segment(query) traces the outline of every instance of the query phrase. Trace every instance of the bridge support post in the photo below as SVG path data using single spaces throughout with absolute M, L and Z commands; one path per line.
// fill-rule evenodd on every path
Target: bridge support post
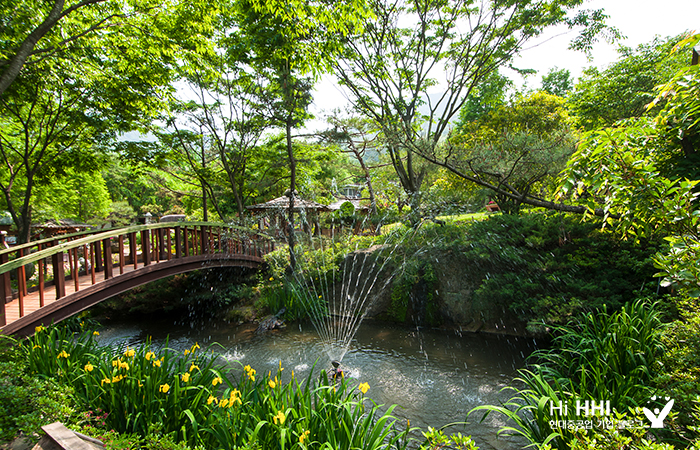
M 56 300 L 65 296 L 65 271 L 63 257 L 63 251 L 52 255 L 52 260 L 54 279 L 54 283 L 56 290 Z M 53 241 L 52 246 L 58 245 L 57 241 Z
M 174 227 L 175 233 L 175 258 L 181 258 L 182 254 L 181 247 L 182 241 L 181 234 L 181 230 L 179 226 Z
M 102 252 L 100 248 L 100 243 L 101 242 L 97 241 L 94 243 L 95 265 L 95 269 L 98 273 L 99 272 L 103 271 L 103 259 Z
M 6 326 L 6 310 L 5 306 L 8 297 L 11 298 L 11 293 L 10 276 L 9 272 L 6 272 L 0 275 L 0 326 Z M 5 231 L 0 232 L 0 250 L 5 249 Z M 0 265 L 1 265 L 9 261 L 9 257 L 6 253 L 1 255 L 0 256 Z
M 143 262 L 144 266 L 150 265 L 151 261 L 150 238 L 150 233 L 148 229 L 142 231 L 141 234 L 142 242 L 141 242 Z
M 208 252 L 209 243 L 208 236 L 208 227 L 202 225 L 201 230 L 201 254 L 209 253 Z
M 103 249 L 104 255 L 104 276 L 105 280 L 113 277 L 113 266 L 111 244 L 111 238 L 107 238 L 102 240 Z
M 134 269 L 138 269 L 138 259 L 137 250 L 136 233 L 132 231 L 129 235 L 129 245 L 130 259 L 131 257 L 130 263 L 134 265 Z
M 188 257 L 190 252 L 189 251 L 190 247 L 189 234 L 188 227 L 186 226 L 185 225 L 183 233 L 184 241 L 184 257 Z
M 159 261 L 166 259 L 165 250 L 165 245 L 163 229 L 159 227 L 156 231 L 156 255 L 157 253 L 156 259 Z

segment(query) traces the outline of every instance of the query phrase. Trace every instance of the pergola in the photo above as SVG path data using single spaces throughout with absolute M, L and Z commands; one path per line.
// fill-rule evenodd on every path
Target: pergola
M 288 190 L 284 195 L 263 203 L 248 206 L 247 209 L 253 213 L 259 215 L 259 229 L 271 228 L 277 230 L 278 237 L 285 233 L 287 223 L 286 218 L 290 202 Z M 314 224 L 314 234 L 320 234 L 319 212 L 329 211 L 327 206 L 316 202 L 303 199 L 295 192 L 293 196 L 293 211 L 307 217 L 303 223 L 304 231 L 310 232 L 309 222 Z

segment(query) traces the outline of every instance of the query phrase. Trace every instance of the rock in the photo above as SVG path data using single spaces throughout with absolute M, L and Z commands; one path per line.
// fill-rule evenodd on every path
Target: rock
M 280 317 L 286 312 L 286 308 L 282 308 L 278 313 L 274 315 L 268 316 L 260 322 L 258 327 L 255 333 L 263 333 L 274 329 L 285 328 L 284 321 Z

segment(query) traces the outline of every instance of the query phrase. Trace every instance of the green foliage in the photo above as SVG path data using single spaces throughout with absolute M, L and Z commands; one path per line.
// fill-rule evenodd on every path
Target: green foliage
M 566 386 L 580 398 L 589 396 L 593 399 L 609 399 L 613 405 L 641 406 L 652 395 L 651 380 L 662 369 L 658 361 L 664 350 L 661 338 L 663 328 L 656 305 L 650 305 L 643 301 L 625 304 L 621 310 L 608 314 L 605 308 L 601 311 L 588 313 L 564 326 L 555 328 L 553 344 L 553 350 L 536 352 L 533 357 L 543 362 L 548 379 L 568 379 Z
M 402 266 L 398 276 L 392 280 L 391 305 L 388 315 L 396 321 L 413 323 L 417 325 L 422 325 L 424 321 L 429 325 L 434 327 L 440 325 L 442 320 L 440 313 L 436 292 L 437 278 L 433 266 L 430 262 L 420 259 L 410 259 Z
M 566 97 L 573 88 L 573 81 L 569 70 L 565 69 L 560 69 L 553 67 L 546 75 L 542 77 L 542 90 L 552 95 L 562 97 Z
M 636 425 L 630 428 L 629 423 L 637 423 L 643 419 L 640 409 L 634 411 L 622 413 L 616 412 L 609 421 L 613 424 L 611 428 L 588 430 L 584 430 L 578 433 L 571 443 L 569 448 L 573 450 L 616 450 L 622 448 L 630 448 L 642 450 L 672 450 L 676 447 L 667 443 L 661 443 L 648 439 L 648 428 Z M 670 414 L 665 422 L 670 422 L 672 419 Z
M 515 388 L 511 387 L 505 388 L 516 392 L 509 400 L 500 406 L 490 405 L 479 406 L 469 412 L 468 416 L 480 411 L 486 411 L 480 419 L 482 423 L 490 414 L 495 413 L 503 416 L 510 422 L 500 428 L 498 434 L 520 436 L 529 442 L 529 445 L 544 449 L 553 447 L 564 450 L 572 437 L 571 433 L 564 429 L 554 429 L 549 421 L 570 420 L 575 418 L 573 410 L 569 409 L 566 415 L 556 409 L 551 415 L 550 401 L 556 405 L 570 401 L 574 396 L 555 379 L 549 379 L 543 372 L 541 367 L 535 366 L 533 370 L 523 369 L 519 371 L 519 376 L 514 379 L 512 383 L 522 387 Z
M 438 172 L 437 177 L 423 194 L 423 209 L 430 215 L 434 216 L 482 210 L 483 206 L 489 201 L 490 191 L 479 187 L 444 170 Z
M 134 223 L 137 215 L 135 210 L 131 207 L 127 201 L 119 201 L 115 202 L 112 202 L 109 211 L 108 220 L 111 225 L 115 227 L 128 226 Z
M 506 77 L 501 75 L 497 70 L 490 74 L 470 92 L 464 105 L 460 108 L 459 115 L 458 130 L 463 132 L 463 127 L 470 122 L 476 121 L 481 118 L 486 114 L 499 107 L 503 106 L 506 102 L 506 92 L 508 88 L 512 87 L 513 82 Z
M 469 414 L 479 411 L 486 411 L 481 420 L 493 412 L 503 415 L 512 423 L 502 427 L 498 433 L 523 436 L 532 446 L 545 449 L 547 445 L 561 450 L 568 449 L 579 432 L 567 427 L 554 427 L 555 421 L 580 419 L 572 406 L 563 411 L 549 406 L 563 404 L 574 404 L 576 400 L 609 400 L 615 414 L 624 414 L 643 404 L 648 400 L 652 391 L 651 380 L 661 365 L 657 363 L 663 352 L 659 314 L 655 306 L 642 301 L 637 301 L 612 314 L 602 313 L 588 313 L 579 320 L 556 329 L 556 335 L 551 349 L 535 352 L 531 358 L 542 363 L 519 371 L 519 375 L 514 381 L 515 385 L 524 386 L 506 388 L 515 391 L 514 396 L 502 406 L 487 405 L 474 408 Z
M 174 180 L 161 172 L 149 170 L 149 166 L 131 161 L 127 161 L 133 152 L 128 149 L 130 142 L 122 142 L 115 145 L 116 152 L 119 156 L 109 155 L 106 159 L 102 175 L 111 198 L 115 201 L 126 201 L 136 213 L 144 214 L 148 212 L 155 213 L 154 209 L 146 206 L 149 205 L 158 206 L 157 214 L 168 210 L 178 203 L 178 197 L 164 187 L 164 185 L 177 186 Z
M 585 133 L 576 152 L 571 158 L 562 176 L 559 195 L 580 200 L 590 209 L 602 207 L 606 222 L 628 237 L 634 239 L 656 235 L 667 236 L 671 252 L 656 254 L 655 263 L 662 271 L 659 275 L 666 276 L 664 283 L 698 294 L 698 272 L 696 254 L 700 239 L 697 232 L 700 216 L 696 206 L 698 175 L 694 162 L 698 137 L 697 126 L 700 121 L 700 107 L 696 99 L 700 83 L 700 70 L 697 66 L 682 69 L 666 84 L 659 88 L 660 94 L 653 103 L 664 106 L 654 118 L 631 119 L 613 128 L 606 128 Z M 686 50 L 700 39 L 697 35 L 680 42 L 678 48 Z
M 260 286 L 262 304 L 268 307 L 269 312 L 274 314 L 283 307 L 288 308 L 285 317 L 291 319 L 307 317 L 311 314 L 322 317 L 328 313 L 328 303 L 334 296 L 335 284 L 342 280 L 346 257 L 352 252 L 359 249 L 365 249 L 376 243 L 381 243 L 388 238 L 384 236 L 365 236 L 341 235 L 336 241 L 320 236 L 296 247 L 297 266 L 293 273 L 289 272 L 288 248 L 283 247 L 265 255 L 271 276 Z
M 6 82 L 14 63 L 16 71 L 10 85 L 3 86 L 0 104 L 0 152 L 3 165 L 0 188 L 17 227 L 20 241 L 28 240 L 35 188 L 46 184 L 69 167 L 81 171 L 92 172 L 96 171 L 95 154 L 105 152 L 105 146 L 119 134 L 138 128 L 145 130 L 164 107 L 174 79 L 173 67 L 201 60 L 212 47 L 206 36 L 213 30 L 212 17 L 218 10 L 206 1 L 162 4 L 138 0 L 123 2 L 85 2 L 67 6 L 62 2 L 39 2 L 23 0 L 1 8 L 8 19 L 0 32 L 3 36 L 0 55 L 1 83 Z M 48 17 L 54 6 L 59 14 Z
M 54 178 L 48 183 L 37 188 L 35 193 L 34 212 L 36 220 L 57 219 L 74 219 L 86 223 L 98 223 L 109 215 L 111 200 L 104 180 L 98 171 L 92 172 L 88 170 L 77 170 L 73 168 L 67 168 L 63 174 Z
M 445 151 L 444 165 L 457 174 L 466 174 L 470 181 L 480 180 L 501 191 L 494 193 L 501 210 L 508 213 L 517 213 L 526 196 L 533 195 L 539 198 L 546 196 L 549 186 L 574 150 L 574 135 L 569 127 L 569 118 L 564 106 L 564 99 L 540 91 L 528 96 L 518 97 L 510 103 L 495 108 L 475 121 L 462 123 L 459 133 L 453 136 Z
M 270 278 L 269 282 L 264 283 L 264 287 L 261 289 L 259 302 L 255 303 L 272 314 L 275 314 L 284 308 L 284 318 L 288 320 L 299 320 L 307 318 L 309 310 L 318 309 L 325 305 L 322 300 L 308 294 L 304 288 L 298 285 L 293 281 L 281 281 L 275 282 L 274 278 Z
M 581 10 L 571 17 L 566 14 L 581 3 L 577 0 L 552 0 L 534 3 L 499 3 L 476 5 L 461 0 L 430 3 L 410 2 L 397 4 L 377 0 L 369 2 L 372 15 L 362 29 L 343 40 L 344 50 L 333 66 L 340 81 L 352 95 L 354 108 L 379 125 L 400 186 L 408 195 L 414 215 L 411 219 L 413 224 L 419 221 L 415 216 L 419 211 L 421 186 L 429 170 L 423 161 L 414 158 L 414 153 L 433 163 L 444 160 L 441 148 L 454 119 L 475 88 L 496 85 L 495 93 L 480 92 L 485 97 L 475 102 L 489 104 L 497 95 L 499 80 L 490 83 L 499 67 L 506 66 L 525 44 L 550 26 L 561 25 L 584 29 L 572 46 L 587 48 L 596 37 L 610 28 L 605 25 L 605 15 L 600 11 Z M 482 105 L 472 104 L 464 114 L 469 118 L 481 113 Z M 446 88 L 441 96 L 430 96 L 430 90 L 440 83 Z
M 499 215 L 473 224 L 469 229 L 469 243 L 463 251 L 470 265 L 480 268 L 484 278 L 474 294 L 475 301 L 501 305 L 518 315 L 521 320 L 530 320 L 531 331 L 540 333 L 547 324 L 564 323 L 579 312 L 600 309 L 607 305 L 610 311 L 614 311 L 643 291 L 651 293 L 656 287 L 651 256 L 659 247 L 653 242 L 637 245 L 631 242 L 621 241 L 611 234 L 599 232 L 599 224 L 583 222 L 576 216 L 551 213 L 533 213 L 520 216 Z
M 0 442 L 6 442 L 11 441 L 20 434 L 27 436 L 33 441 L 37 440 L 34 436 L 41 432 L 41 426 L 56 421 L 60 421 L 67 424 L 75 423 L 77 416 L 77 406 L 72 396 L 73 392 L 71 388 L 61 385 L 50 379 L 46 379 L 31 375 L 26 372 L 27 363 L 15 349 L 6 350 L 0 357 Z
M 700 350 L 700 336 L 697 332 L 700 328 L 700 304 L 697 297 L 683 296 L 668 299 L 668 302 L 673 304 L 675 310 L 674 319 L 663 331 L 662 338 L 666 350 L 660 359 L 663 370 L 659 372 L 654 380 L 655 386 L 667 395 L 675 399 L 674 408 L 685 412 L 696 410 L 696 415 L 686 414 L 679 414 L 674 425 L 674 433 L 689 441 L 700 439 L 700 430 L 697 426 L 698 422 L 697 411 L 700 406 Z
M 392 413 L 394 406 L 384 410 L 363 396 L 370 387 L 366 382 L 356 387 L 343 380 L 337 384 L 322 371 L 318 380 L 313 379 L 313 371 L 306 380 L 298 380 L 293 373 L 285 373 L 281 363 L 277 373 L 258 376 L 252 367 L 246 366 L 239 370 L 227 368 L 216 362 L 217 354 L 202 351 L 197 344 L 181 353 L 167 348 L 153 349 L 148 343 L 137 348 L 111 348 L 96 345 L 91 330 L 74 335 L 65 330 L 39 327 L 34 336 L 20 344 L 30 369 L 72 387 L 81 403 L 92 408 L 85 416 L 85 421 L 100 434 L 100 430 L 113 429 L 121 433 L 135 433 L 113 440 L 113 446 L 119 448 L 135 441 L 146 448 L 161 449 L 181 449 L 184 444 L 226 449 L 243 448 L 338 449 L 405 449 L 408 444 L 408 430 L 399 431 Z
M 655 38 L 651 43 L 639 45 L 637 49 L 623 47 L 619 48 L 620 59 L 603 70 L 593 67 L 586 69 L 576 84 L 567 101 L 579 126 L 586 130 L 611 126 L 619 120 L 643 116 L 647 111 L 647 105 L 655 99 L 654 89 L 657 85 L 667 82 L 677 70 L 690 62 L 690 52 L 672 53 L 672 49 L 683 37 L 682 36 L 666 39 Z
M 460 433 L 454 434 L 448 437 L 444 433 L 443 429 L 437 430 L 431 427 L 429 427 L 427 432 L 421 432 L 427 441 L 420 447 L 420 450 L 436 450 L 443 449 L 466 450 L 478 450 L 478 448 L 470 436 L 464 436 Z

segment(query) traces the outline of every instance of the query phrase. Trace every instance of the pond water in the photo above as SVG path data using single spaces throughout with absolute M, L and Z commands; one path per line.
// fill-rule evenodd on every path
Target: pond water
M 531 339 L 520 337 L 465 333 L 441 330 L 408 328 L 366 320 L 361 326 L 342 362 L 351 383 L 367 382 L 370 386 L 369 396 L 379 404 L 400 406 L 393 412 L 403 425 L 410 419 L 410 426 L 418 426 L 425 430 L 430 426 L 437 428 L 449 423 L 464 421 L 469 410 L 477 406 L 507 401 L 511 393 L 500 391 L 509 384 L 517 369 L 523 367 L 525 358 L 535 349 L 536 343 Z M 225 359 L 233 364 L 251 365 L 258 373 L 275 372 L 280 362 L 284 367 L 293 369 L 298 377 L 307 376 L 317 359 L 317 369 L 331 367 L 319 338 L 311 324 L 293 324 L 284 329 L 256 335 L 254 324 L 236 325 L 216 321 L 198 325 L 149 320 L 141 322 L 131 320 L 127 322 L 110 321 L 101 329 L 100 339 L 105 343 L 127 343 L 133 346 L 151 338 L 155 345 L 162 346 L 169 338 L 168 347 L 178 350 L 188 349 L 197 341 L 202 347 L 215 342 L 221 344 L 219 351 Z M 452 429 L 472 436 L 481 449 L 522 449 L 522 442 L 512 438 L 496 437 L 496 431 L 505 421 L 497 415 L 490 415 L 482 424 L 479 414 L 469 420 L 470 424 Z

